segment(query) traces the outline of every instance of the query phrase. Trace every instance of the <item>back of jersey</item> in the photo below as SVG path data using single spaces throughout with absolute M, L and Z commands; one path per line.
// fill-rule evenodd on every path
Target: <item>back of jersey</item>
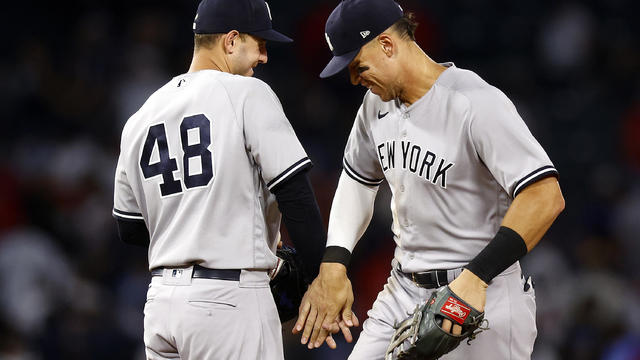
M 120 219 L 145 221 L 150 234 L 149 268 L 198 264 L 211 268 L 271 268 L 274 264 L 280 217 L 274 197 L 269 190 L 296 172 L 308 166 L 310 162 L 284 114 L 277 98 L 268 86 L 259 80 L 210 70 L 177 76 L 151 96 L 138 112 L 129 119 L 123 131 L 114 192 L 114 215 Z

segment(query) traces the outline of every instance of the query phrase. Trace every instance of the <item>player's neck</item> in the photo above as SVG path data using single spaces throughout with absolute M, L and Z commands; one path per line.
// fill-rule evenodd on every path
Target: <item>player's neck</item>
M 219 56 L 213 51 L 200 50 L 194 53 L 188 72 L 196 72 L 202 70 L 215 70 L 225 72 L 231 72 L 227 65 L 225 61 L 223 56 Z
M 402 84 L 402 89 L 400 93 L 399 98 L 405 105 L 409 106 L 424 96 L 430 90 L 437 79 L 445 69 L 447 68 L 437 63 L 427 56 L 417 44 L 412 43 L 407 60 L 404 66 L 404 71 L 400 72 L 403 74 L 400 84 Z

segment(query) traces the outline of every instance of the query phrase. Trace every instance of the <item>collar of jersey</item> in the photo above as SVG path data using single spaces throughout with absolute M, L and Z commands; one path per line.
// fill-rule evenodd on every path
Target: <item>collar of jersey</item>
M 453 62 L 443 62 L 438 64 L 447 67 L 438 77 L 431 88 L 420 98 L 415 102 L 409 106 L 407 106 L 403 103 L 397 98 L 394 101 L 399 110 L 403 112 L 410 112 L 414 108 L 426 98 L 427 98 L 432 91 L 434 87 L 442 82 L 444 78 L 446 78 L 445 74 L 449 73 L 449 70 L 456 67 Z

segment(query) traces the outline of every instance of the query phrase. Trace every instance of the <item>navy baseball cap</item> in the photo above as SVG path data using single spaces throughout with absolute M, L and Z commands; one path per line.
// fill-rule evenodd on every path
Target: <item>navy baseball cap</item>
M 333 11 L 326 22 L 325 37 L 330 49 L 334 56 L 320 74 L 321 79 L 334 75 L 346 67 L 357 55 L 361 47 L 392 25 L 403 16 L 403 9 L 393 0 L 343 0 Z
M 195 34 L 205 34 L 226 33 L 232 30 L 236 30 L 241 33 L 247 33 L 261 38 L 267 40 L 281 42 L 292 42 L 292 39 L 274 30 L 273 31 L 270 8 L 264 0 L 202 0 L 199 5 L 193 24 L 193 30 Z

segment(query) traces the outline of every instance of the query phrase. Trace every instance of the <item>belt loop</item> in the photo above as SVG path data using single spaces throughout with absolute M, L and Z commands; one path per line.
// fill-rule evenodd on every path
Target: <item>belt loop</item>
M 462 268 L 455 268 L 457 269 L 452 269 L 447 271 L 447 279 L 449 283 L 450 283 L 458 277 L 462 271 Z
M 436 271 L 432 271 L 434 272 L 432 273 L 435 278 L 436 281 L 435 281 L 438 288 L 441 286 L 439 281 L 438 270 L 434 270 Z
M 270 280 L 267 269 L 243 269 L 240 274 L 239 285 L 240 288 L 259 288 L 268 287 Z

